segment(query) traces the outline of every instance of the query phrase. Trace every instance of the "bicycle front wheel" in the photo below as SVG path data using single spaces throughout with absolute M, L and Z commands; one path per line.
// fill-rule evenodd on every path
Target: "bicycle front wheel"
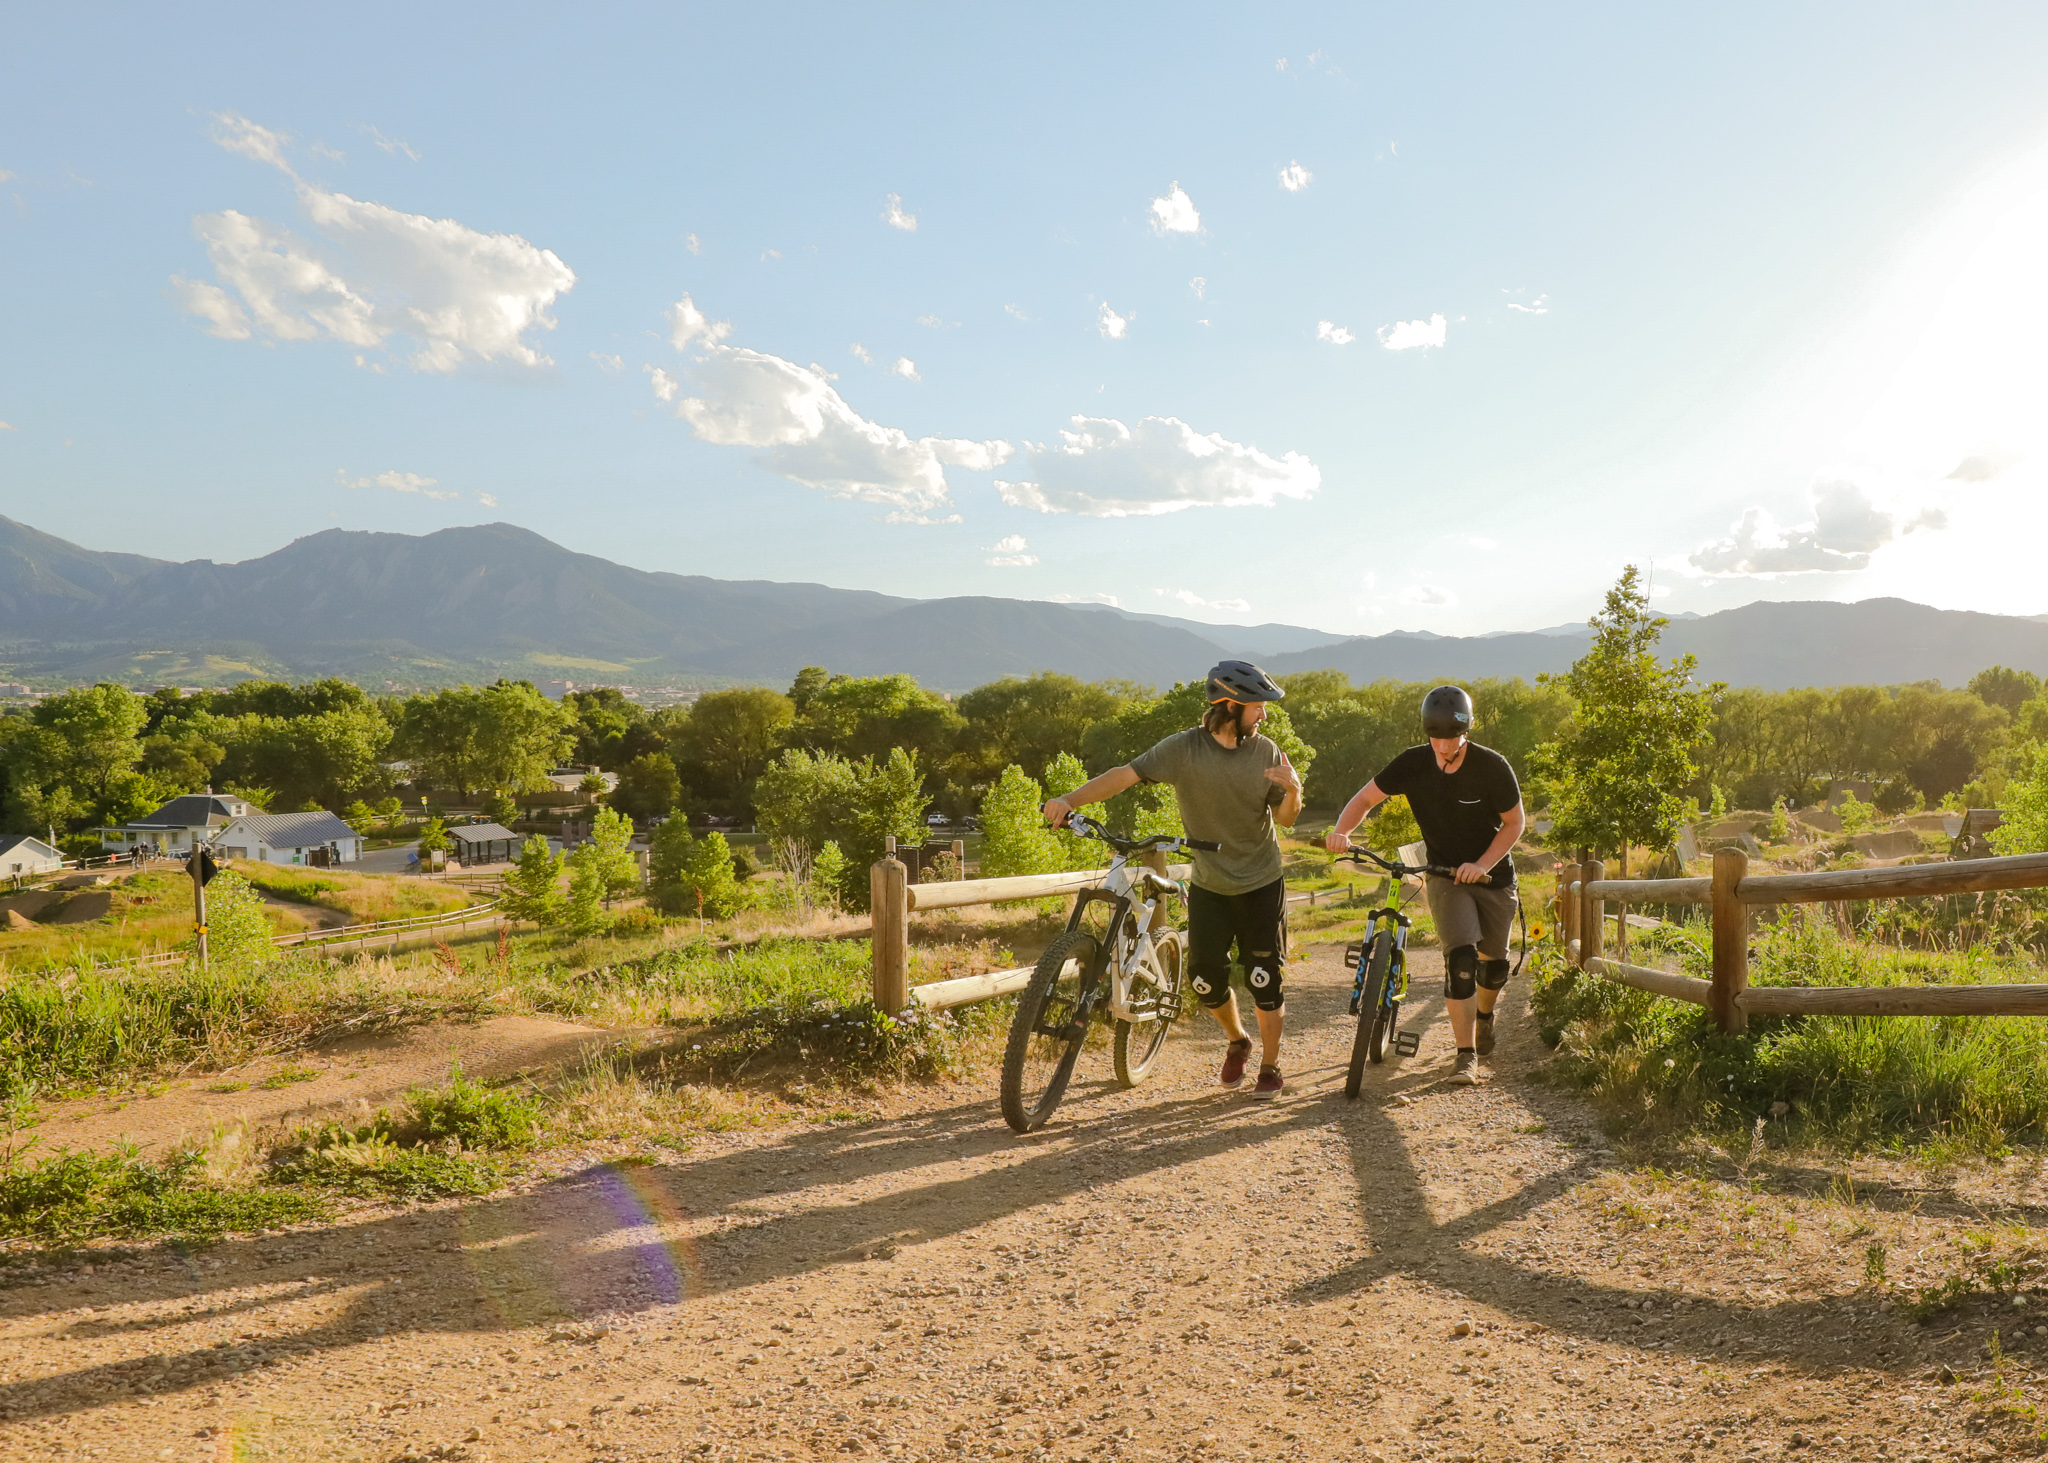
M 1376 1040 L 1382 1036 L 1386 1013 L 1383 1009 L 1383 999 L 1391 966 L 1392 936 L 1383 929 L 1373 936 L 1365 956 L 1366 974 L 1359 1004 L 1358 1020 L 1346 1075 L 1345 1094 L 1349 1099 L 1359 1097 L 1367 1060 L 1379 1061 L 1371 1052 Z
M 1095 936 L 1079 930 L 1061 934 L 1046 948 L 1019 1000 L 1009 1033 L 1001 1075 L 1001 1106 L 1006 1122 L 1018 1134 L 1030 1133 L 1043 1125 L 1061 1101 L 1085 1038 L 1085 1026 L 1074 1023 L 1083 997 L 1083 982 L 1100 949 Z
M 1165 1046 L 1171 1025 L 1180 1013 L 1183 981 L 1183 944 L 1177 932 L 1166 932 L 1155 943 L 1162 984 L 1149 994 L 1155 1013 L 1151 1019 L 1134 1023 L 1122 1020 L 1116 1021 L 1113 1051 L 1115 1078 L 1126 1090 L 1140 1083 Z

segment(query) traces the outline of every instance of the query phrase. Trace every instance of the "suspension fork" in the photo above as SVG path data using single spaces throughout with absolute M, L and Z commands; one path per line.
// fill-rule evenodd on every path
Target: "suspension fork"
M 1080 929 L 1085 905 L 1099 901 L 1112 905 L 1107 927 L 1099 941 L 1096 955 L 1081 976 L 1079 994 L 1073 1015 L 1066 1027 L 1043 1034 L 1069 1039 L 1085 1027 L 1094 1011 L 1102 986 L 1102 978 L 1115 954 L 1123 927 L 1129 916 L 1133 904 L 1128 896 L 1113 893 L 1099 887 L 1080 890 L 1066 927 L 1069 932 Z

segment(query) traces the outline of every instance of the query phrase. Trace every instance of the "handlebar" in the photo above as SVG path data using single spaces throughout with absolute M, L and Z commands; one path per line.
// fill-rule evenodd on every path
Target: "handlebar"
M 1435 864 L 1409 865 L 1386 859 L 1367 849 L 1353 845 L 1348 852 L 1334 856 L 1339 861 L 1370 862 L 1396 878 L 1426 874 L 1455 879 L 1457 871 L 1453 868 Z
M 1129 840 L 1118 838 L 1096 821 L 1077 812 L 1070 814 L 1064 826 L 1070 833 L 1104 842 L 1120 853 L 1127 855 L 1153 849 L 1193 850 L 1211 852 L 1220 851 L 1221 843 L 1171 835 L 1153 835 L 1143 839 Z

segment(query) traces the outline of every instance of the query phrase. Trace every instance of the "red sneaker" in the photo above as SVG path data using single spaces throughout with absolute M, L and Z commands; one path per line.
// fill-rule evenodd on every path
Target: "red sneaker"
M 1233 1041 L 1229 1044 L 1222 1067 L 1220 1079 L 1222 1085 L 1232 1088 L 1241 1085 L 1252 1048 L 1249 1038 Z
M 1255 1095 L 1269 1097 L 1280 1095 L 1283 1089 L 1283 1079 L 1280 1069 L 1276 1066 L 1262 1065 L 1254 1088 Z

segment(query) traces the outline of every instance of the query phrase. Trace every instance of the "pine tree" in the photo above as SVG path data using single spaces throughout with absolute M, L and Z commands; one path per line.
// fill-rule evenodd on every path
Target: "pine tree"
M 1576 710 L 1557 738 L 1540 749 L 1537 762 L 1551 796 L 1552 842 L 1562 847 L 1618 852 L 1624 873 L 1629 844 L 1666 849 L 1692 810 L 1682 793 L 1700 774 L 1693 755 L 1709 739 L 1714 700 L 1724 687 L 1698 685 L 1690 654 L 1662 665 L 1654 652 L 1665 620 L 1650 613 L 1638 569 L 1631 564 L 1607 595 L 1603 611 L 1589 622 L 1595 633 L 1593 644 L 1564 676 L 1540 678 L 1543 683 L 1561 685 L 1576 701 Z

